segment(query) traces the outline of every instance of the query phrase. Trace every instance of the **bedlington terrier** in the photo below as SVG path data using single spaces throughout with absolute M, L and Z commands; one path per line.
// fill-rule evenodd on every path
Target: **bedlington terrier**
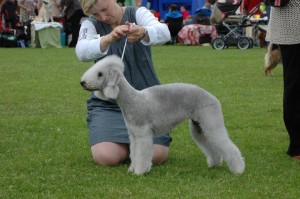
M 93 91 L 97 97 L 104 100 L 111 99 L 115 99 L 123 114 L 126 126 L 128 130 L 130 142 L 130 156 L 131 162 L 129 171 L 139 175 L 150 172 L 152 164 L 152 157 L 153 137 L 169 132 L 185 119 L 189 119 L 190 132 L 195 142 L 203 152 L 207 159 L 207 163 L 209 167 L 220 166 L 224 158 L 231 172 L 238 174 L 243 173 L 245 166 L 244 160 L 239 150 L 229 137 L 226 130 L 220 103 L 217 98 L 205 90 L 197 86 L 183 83 L 177 83 L 161 85 L 150 87 L 140 91 L 133 88 L 123 76 L 124 64 L 120 58 L 115 55 L 111 55 L 104 58 L 95 64 L 85 72 L 81 79 L 81 84 L 84 89 L 89 91 Z

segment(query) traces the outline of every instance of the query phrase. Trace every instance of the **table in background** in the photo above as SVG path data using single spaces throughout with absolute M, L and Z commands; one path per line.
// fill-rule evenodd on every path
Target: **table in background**
M 60 23 L 56 22 L 44 23 L 46 22 L 32 22 L 31 25 L 31 44 L 33 48 L 62 48 L 61 41 L 61 30 L 62 26 Z

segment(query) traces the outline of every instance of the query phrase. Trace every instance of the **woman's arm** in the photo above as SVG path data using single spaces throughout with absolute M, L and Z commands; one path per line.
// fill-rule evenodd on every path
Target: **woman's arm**
M 80 61 L 93 61 L 99 58 L 100 58 L 106 54 L 106 51 L 101 52 L 100 47 L 100 41 L 101 39 L 98 34 L 92 22 L 88 20 L 86 20 L 82 22 L 81 27 L 79 32 L 79 36 L 78 41 L 76 47 L 76 54 Z
M 137 25 L 142 26 L 147 29 L 147 33 L 149 38 L 149 40 L 142 39 L 142 43 L 145 45 L 150 45 L 163 44 L 169 41 L 170 39 L 170 33 L 168 28 L 166 24 L 162 23 L 160 23 L 154 15 L 149 10 L 144 7 L 141 7 L 137 9 L 136 15 Z
M 128 38 L 128 42 L 133 42 L 141 40 L 144 45 L 148 45 L 163 44 L 170 40 L 170 33 L 168 27 L 164 24 L 159 22 L 157 19 L 148 9 L 142 7 L 137 10 L 136 15 L 137 24 L 131 24 L 130 25 L 128 21 L 125 25 L 120 25 L 113 29 L 111 33 L 103 36 L 99 36 L 92 22 L 88 20 L 86 20 L 82 23 L 79 34 L 79 38 L 76 47 L 76 53 L 79 60 L 84 61 L 93 61 L 106 55 L 110 44 L 120 38 L 125 36 L 127 34 Z
M 76 53 L 78 58 L 82 61 L 93 61 L 106 55 L 110 44 L 120 38 L 125 36 L 128 31 L 128 26 L 124 25 L 117 26 L 117 27 L 112 30 L 113 31 L 108 34 L 103 36 L 98 35 L 98 34 L 92 22 L 88 20 L 84 20 L 82 24 L 79 33 L 79 38 L 76 47 Z
M 23 1 L 21 2 L 18 1 L 18 6 L 26 12 L 30 12 L 30 9 L 26 7 L 23 3 Z

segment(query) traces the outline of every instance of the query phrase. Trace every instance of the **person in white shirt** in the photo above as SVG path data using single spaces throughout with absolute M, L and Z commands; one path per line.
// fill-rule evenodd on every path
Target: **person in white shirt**
M 159 22 L 149 10 L 143 7 L 120 7 L 115 0 L 81 0 L 82 9 L 89 18 L 82 22 L 76 47 L 76 54 L 80 61 L 97 61 L 108 55 L 116 54 L 121 58 L 124 50 L 123 60 L 125 64 L 124 76 L 135 89 L 140 90 L 160 83 L 153 67 L 151 51 L 151 45 L 163 44 L 170 40 L 170 33 L 166 25 Z M 128 158 L 129 150 L 129 138 L 122 114 L 119 107 L 114 100 L 105 101 L 98 98 L 92 93 L 90 98 L 87 103 L 88 115 L 87 119 L 89 131 L 89 136 L 92 154 L 94 160 L 97 164 L 106 165 L 115 165 L 120 163 Z M 153 142 L 153 164 L 162 164 L 167 160 L 169 149 L 169 145 L 172 140 L 167 131 L 164 136 L 155 138 Z

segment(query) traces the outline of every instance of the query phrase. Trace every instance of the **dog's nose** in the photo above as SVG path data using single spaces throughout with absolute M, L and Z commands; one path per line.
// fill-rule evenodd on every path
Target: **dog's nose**
M 82 87 L 85 87 L 86 83 L 85 81 L 81 81 L 80 83 Z

